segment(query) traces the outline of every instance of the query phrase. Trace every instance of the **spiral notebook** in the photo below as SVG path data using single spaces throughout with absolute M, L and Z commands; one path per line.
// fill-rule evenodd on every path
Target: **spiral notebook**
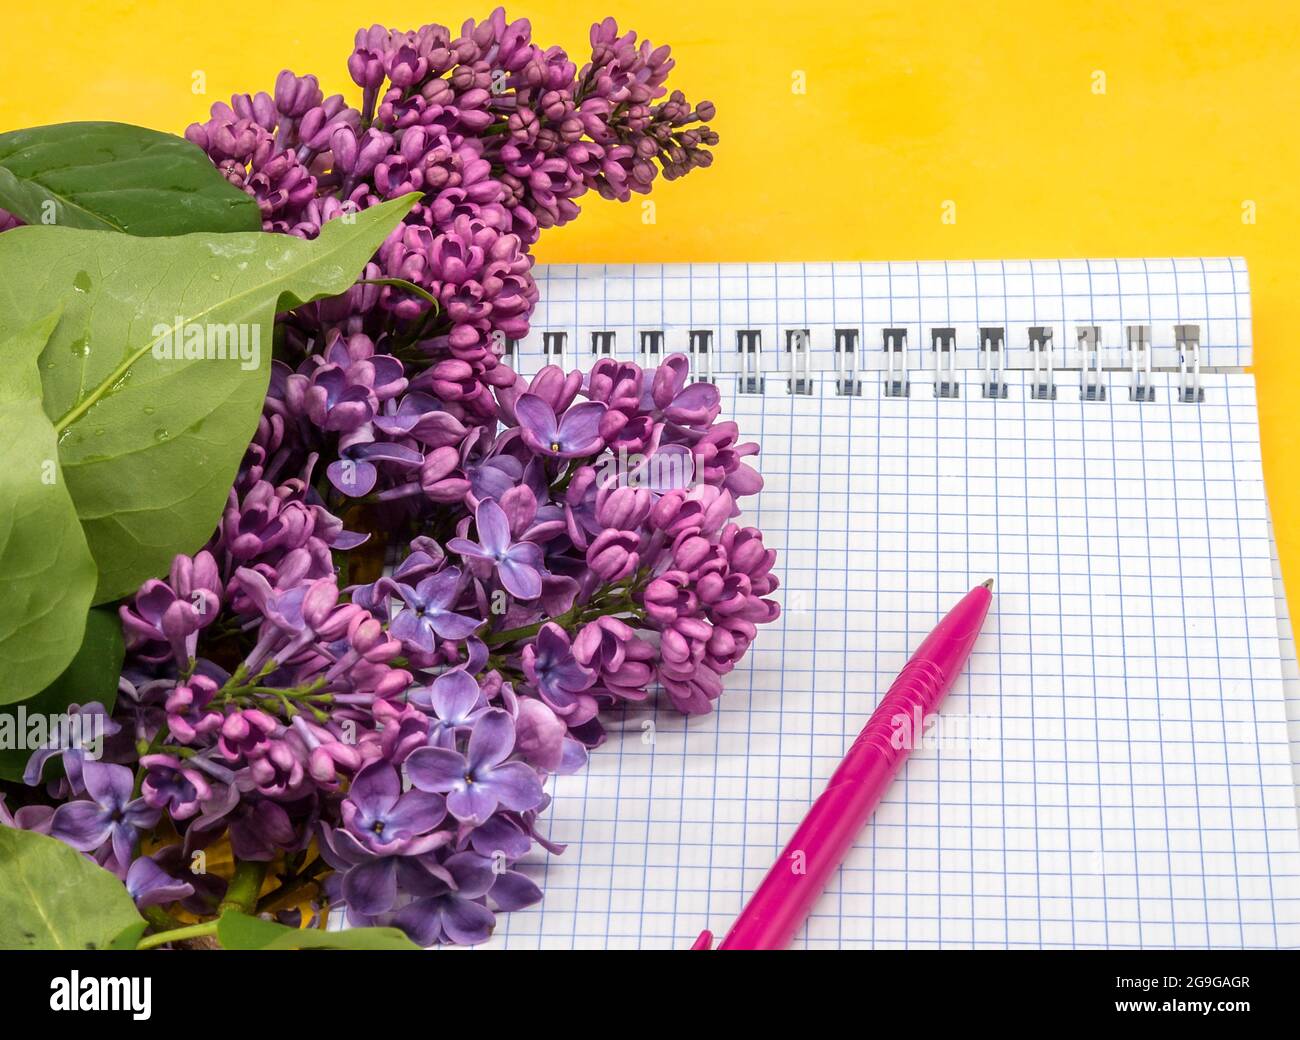
M 541 303 L 528 338 L 510 346 L 513 364 L 528 374 L 547 362 L 584 367 L 603 354 L 647 362 L 680 350 L 722 389 L 725 412 L 759 443 L 765 488 L 745 512 L 780 552 L 782 619 L 762 632 L 712 715 L 687 719 L 651 705 L 611 719 L 611 737 L 581 774 L 557 778 L 543 828 L 568 851 L 530 856 L 523 866 L 546 890 L 539 907 L 502 915 L 492 946 L 686 948 L 701 929 L 726 930 L 912 649 L 964 590 L 991 575 L 996 581 L 995 605 L 968 669 L 948 699 L 931 743 L 917 749 L 795 944 L 808 947 L 1300 947 L 1300 849 L 1290 721 L 1300 747 L 1298 672 L 1265 499 L 1251 358 L 1250 298 L 1245 263 L 1234 259 L 540 267 Z

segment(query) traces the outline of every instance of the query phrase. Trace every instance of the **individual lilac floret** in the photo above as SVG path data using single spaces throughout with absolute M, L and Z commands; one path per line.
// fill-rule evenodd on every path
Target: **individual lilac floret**
M 567 459 L 595 454 L 604 444 L 600 434 L 600 423 L 607 407 L 601 402 L 590 401 L 571 406 L 558 420 L 550 404 L 535 394 L 525 392 L 514 404 L 515 413 L 519 421 L 522 438 L 529 447 L 540 454 Z
M 6 807 L 3 793 L 0 793 L 0 826 L 5 826 L 20 830 L 26 830 L 49 835 L 52 816 L 56 810 L 51 806 L 38 804 L 23 806 L 12 812 Z
M 359 841 L 352 832 L 341 827 L 322 826 L 321 855 L 340 876 L 331 880 L 331 887 L 347 904 L 349 921 L 368 925 L 366 918 L 392 911 L 400 891 L 408 891 L 426 873 L 419 857 L 373 852 Z M 443 818 L 439 816 L 432 826 L 431 837 L 440 842 L 451 839 L 453 831 L 435 829 Z
M 75 792 L 80 793 L 83 789 L 81 775 L 83 764 L 102 753 L 101 745 L 104 739 L 114 736 L 121 731 L 121 725 L 110 718 L 103 704 L 96 701 L 80 706 L 71 704 L 65 711 L 70 720 L 79 716 L 78 728 L 68 727 L 68 733 L 77 737 L 77 741 L 59 742 L 57 734 L 52 735 L 47 744 L 33 753 L 26 766 L 23 776 L 24 783 L 35 787 L 40 783 L 46 764 L 53 758 L 61 758 L 65 772 Z
M 423 453 L 404 445 L 385 442 L 358 442 L 340 450 L 340 458 L 327 466 L 327 475 L 331 484 L 341 493 L 349 497 L 362 497 L 369 494 L 375 487 L 380 474 L 378 464 L 389 464 L 407 470 L 421 465 L 424 461 Z
M 527 680 L 533 684 L 550 707 L 560 716 L 579 716 L 569 720 L 571 725 L 587 720 L 595 714 L 596 706 L 593 698 L 583 693 L 595 683 L 596 673 L 582 665 L 575 658 L 568 634 L 559 625 L 548 621 L 541 629 L 534 644 L 525 647 L 522 653 L 522 663 Z
M 515 745 L 515 724 L 506 711 L 492 710 L 480 717 L 473 725 L 466 755 L 450 749 L 429 747 L 416 750 L 407 758 L 406 767 L 412 783 L 421 790 L 446 794 L 447 809 L 461 822 L 482 824 L 500 807 L 514 811 L 526 811 L 537 807 L 544 797 L 541 784 L 535 772 L 524 762 L 506 762 Z
M 118 867 L 124 871 L 131 861 L 140 833 L 156 826 L 162 813 L 140 798 L 132 799 L 133 775 L 126 766 L 87 761 L 82 765 L 82 776 L 89 799 L 64 803 L 56 810 L 51 822 L 51 835 L 84 852 L 97 851 L 109 841 Z
M 166 872 L 151 856 L 141 856 L 131 863 L 125 878 L 125 887 L 139 908 L 169 903 L 192 896 L 196 890 L 192 884 L 178 879 Z
M 383 761 L 375 761 L 357 774 L 342 806 L 342 820 L 351 835 L 370 852 L 379 856 L 393 855 L 418 856 L 439 847 L 443 840 L 434 832 L 446 815 L 443 797 L 419 789 L 402 793 L 400 776 L 393 766 Z
M 472 852 L 462 852 L 451 856 L 436 871 L 416 880 L 413 892 L 416 898 L 396 914 L 395 922 L 414 942 L 426 947 L 449 940 L 454 943 L 472 945 L 485 941 L 490 935 L 496 918 L 481 900 L 492 890 L 497 880 L 492 860 Z
M 201 771 L 169 754 L 143 755 L 139 762 L 146 771 L 140 791 L 147 805 L 157 809 L 166 809 L 173 820 L 183 820 L 198 814 L 200 803 L 211 797 L 212 791 L 207 779 Z
M 557 716 L 552 709 L 540 700 L 532 697 L 520 697 L 516 720 L 516 750 L 529 764 L 548 772 L 567 774 L 579 770 L 587 762 L 587 753 L 582 744 L 568 736 L 568 728 L 564 720 Z
M 689 359 L 684 355 L 679 353 L 669 356 L 659 367 L 646 387 L 643 404 L 659 409 L 671 423 L 692 426 L 707 426 L 717 418 L 720 410 L 720 396 L 716 386 L 707 382 L 687 383 L 689 372 Z
M 539 546 L 529 541 L 513 542 L 511 535 L 510 524 L 505 512 L 494 499 L 481 500 L 475 512 L 476 526 L 480 542 L 476 543 L 465 538 L 454 538 L 447 543 L 448 549 L 471 558 L 488 561 L 498 574 L 505 589 L 514 596 L 524 600 L 536 599 L 542 592 L 543 553 Z
M 458 732 L 470 730 L 475 722 L 487 709 L 480 686 L 466 670 L 458 668 L 440 675 L 430 686 L 413 689 L 409 695 L 409 702 L 431 718 L 428 731 L 429 743 L 452 748 Z
M 392 582 L 392 586 L 405 605 L 390 624 L 389 632 L 394 637 L 425 653 L 433 653 L 435 636 L 445 639 L 465 639 L 484 623 L 464 614 L 455 613 L 453 608 L 459 596 L 461 573 L 458 568 L 450 567 L 420 581 L 414 588 L 404 583 Z

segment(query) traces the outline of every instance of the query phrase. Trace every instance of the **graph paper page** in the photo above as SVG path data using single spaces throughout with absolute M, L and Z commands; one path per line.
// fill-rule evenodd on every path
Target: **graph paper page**
M 1013 372 L 1007 398 L 883 397 L 875 383 L 859 398 L 840 397 L 829 379 L 816 380 L 812 397 L 792 396 L 774 379 L 761 396 L 737 393 L 735 379 L 722 380 L 725 407 L 761 445 L 765 489 L 747 516 L 780 552 L 784 617 L 762 633 L 711 716 L 686 720 L 653 708 L 624 716 L 583 773 L 557 779 L 545 826 L 569 851 L 529 863 L 547 895 L 539 908 L 502 915 L 495 944 L 516 947 L 685 947 L 703 927 L 726 929 L 915 645 L 970 585 L 992 575 L 997 597 L 977 650 L 941 714 L 968 725 L 915 752 L 795 945 L 803 946 L 1292 946 L 1300 944 L 1300 866 L 1269 537 L 1251 376 L 1206 375 L 1204 404 L 1178 403 L 1171 375 L 1155 374 L 1156 402 L 1136 404 L 1117 392 L 1104 401 L 1029 400 L 1026 375 Z
M 1300 866 L 1284 686 L 1300 704 L 1273 567 L 1251 376 L 1205 371 L 1203 404 L 1177 400 L 1193 366 L 1235 368 L 1251 363 L 1250 294 L 1243 260 L 1195 259 L 545 267 L 536 270 L 542 298 L 527 339 L 511 346 L 511 363 L 528 375 L 547 362 L 587 368 L 601 351 L 653 363 L 653 352 L 691 351 L 694 366 L 719 382 L 725 410 L 760 445 L 765 488 L 745 512 L 780 552 L 782 619 L 762 632 L 712 715 L 687 720 L 651 704 L 610 720 L 610 738 L 581 773 L 551 781 L 555 800 L 541 824 L 566 853 L 532 856 L 522 865 L 546 890 L 540 906 L 500 916 L 495 947 L 686 947 L 704 927 L 725 931 L 914 647 L 972 583 L 995 577 L 995 604 L 975 654 L 939 716 L 941 731 L 923 739 L 796 942 L 798 946 L 1300 946 Z M 988 326 L 1001 326 L 1008 397 L 993 402 L 980 393 Z M 1132 325 L 1147 328 L 1155 401 L 1130 401 Z M 884 342 L 904 330 L 912 395 L 883 396 Z M 936 327 L 952 329 L 958 399 L 936 397 Z M 1083 400 L 1085 330 L 1093 329 L 1106 400 Z M 1033 330 L 1047 331 L 1055 376 L 1031 376 Z M 862 396 L 841 396 L 835 383 L 850 356 Z M 1032 399 L 1030 381 L 1058 383 L 1056 400 Z M 1190 324 L 1199 336 L 1198 356 L 1178 336 Z M 810 396 L 789 393 L 801 363 Z
M 1270 533 L 1276 609 L 1279 627 L 1279 635 L 1286 708 L 1291 746 L 1291 758 L 1296 785 L 1297 805 L 1300 813 L 1300 664 L 1297 660 L 1297 652 L 1279 556 L 1270 518 Z

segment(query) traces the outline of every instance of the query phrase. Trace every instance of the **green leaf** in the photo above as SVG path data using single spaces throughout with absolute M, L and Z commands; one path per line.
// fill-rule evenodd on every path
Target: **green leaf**
M 0 704 L 26 699 L 56 679 L 79 647 L 96 581 L 95 567 L 59 464 L 55 430 L 40 404 L 41 387 L 36 361 L 60 318 L 56 310 L 18 330 L 0 335 L 0 385 L 0 445 L 4 445 L 4 465 L 0 467 Z
M 354 950 L 420 950 L 400 929 L 388 927 L 373 927 L 326 931 L 315 929 L 298 929 L 228 910 L 222 914 L 217 927 L 217 939 L 225 950 L 349 949 Z
M 131 594 L 143 579 L 165 572 L 176 552 L 196 552 L 216 526 L 241 458 L 256 427 L 267 385 L 274 314 L 306 302 L 343 293 L 417 198 L 411 195 L 326 224 L 316 241 L 253 232 L 152 239 L 53 227 L 20 227 L 0 235 L 0 340 L 44 301 L 64 298 L 64 313 L 40 359 L 45 411 L 55 425 L 63 471 L 99 573 L 96 604 Z M 172 357 L 189 345 L 223 357 Z
M 125 950 L 134 951 L 148 926 L 147 922 L 142 918 L 125 927 L 106 947 L 111 950 Z
M 41 834 L 0 826 L 0 949 L 50 949 L 81 950 L 106 948 L 142 921 L 124 885 L 116 877 L 61 841 Z
M 260 231 L 261 219 L 256 201 L 227 181 L 198 147 L 180 137 L 136 126 L 109 122 L 76 122 L 20 130 L 0 135 L 0 205 L 30 224 L 56 224 L 62 227 L 112 231 L 147 237 L 189 234 L 193 232 Z
M 114 708 L 124 650 L 121 624 L 115 610 L 106 607 L 92 609 L 86 619 L 81 645 L 68 667 L 44 690 L 22 703 L 28 719 L 34 714 L 48 716 L 64 713 L 69 705 L 98 701 L 110 712 Z M 34 748 L 0 748 L 0 780 L 19 781 Z M 25 729 L 18 725 L 17 707 L 0 710 L 0 734 L 11 724 L 15 736 L 21 736 Z

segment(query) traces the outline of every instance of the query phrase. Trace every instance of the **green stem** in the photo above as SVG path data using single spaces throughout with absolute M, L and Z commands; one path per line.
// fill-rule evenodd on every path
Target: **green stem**
M 585 606 L 576 604 L 563 614 L 522 627 L 489 634 L 484 640 L 489 648 L 497 648 L 521 639 L 526 639 L 536 635 L 545 624 L 554 623 L 569 631 L 581 624 L 603 616 L 632 613 L 638 617 L 632 590 L 619 590 L 617 598 L 593 602 Z
M 195 937 L 214 935 L 217 930 L 217 921 L 208 921 L 197 924 L 157 933 L 146 936 L 138 942 L 136 949 L 141 950 L 149 949 L 169 943 Z
M 153 928 L 159 931 L 174 930 L 184 926 L 159 906 L 150 906 L 142 909 L 141 913 Z
M 502 646 L 520 639 L 526 639 L 538 633 L 544 624 L 552 622 L 566 628 L 571 622 L 576 621 L 580 613 L 580 607 L 575 604 L 570 610 L 561 615 L 525 626 L 490 634 L 485 639 L 486 644 L 491 648 Z
M 228 885 L 225 897 L 219 907 L 219 911 L 234 910 L 248 915 L 254 911 L 269 864 L 265 862 L 251 861 L 238 861 L 233 875 Z

